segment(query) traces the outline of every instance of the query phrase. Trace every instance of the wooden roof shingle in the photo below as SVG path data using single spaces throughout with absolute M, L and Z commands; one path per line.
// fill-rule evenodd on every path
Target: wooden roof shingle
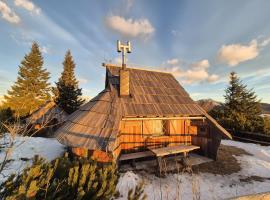
M 96 149 L 109 151 L 113 151 L 114 142 L 119 131 L 120 120 L 125 117 L 146 117 L 150 116 L 161 117 L 196 116 L 205 116 L 205 111 L 196 103 L 192 100 L 188 94 L 175 78 L 172 74 L 166 73 L 139 69 L 127 68 L 130 73 L 130 96 L 119 97 L 119 76 L 121 68 L 113 66 L 106 66 L 106 73 L 105 89 L 95 97 L 72 114 L 70 116 L 63 126 L 58 129 L 56 133 L 57 139 L 62 143 L 68 146 L 75 147 L 81 147 L 89 149 Z M 217 123 L 212 119 L 210 120 L 214 123 Z M 222 132 L 226 131 L 222 129 Z

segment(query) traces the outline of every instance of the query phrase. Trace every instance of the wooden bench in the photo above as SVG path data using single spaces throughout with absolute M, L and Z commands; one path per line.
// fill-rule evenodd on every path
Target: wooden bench
M 183 153 L 185 157 L 188 152 L 201 148 L 199 146 L 191 145 L 178 145 L 176 146 L 165 147 L 159 148 L 149 148 L 150 151 L 154 153 L 157 157 L 161 157 L 174 154 Z
M 191 145 L 178 145 L 176 146 L 165 147 L 159 148 L 149 148 L 149 149 L 152 153 L 156 155 L 157 159 L 157 163 L 159 171 L 159 175 L 161 175 L 164 169 L 165 167 L 166 169 L 166 163 L 164 159 L 163 161 L 163 157 L 169 155 L 175 155 L 181 153 L 185 154 L 184 155 L 184 159 L 185 161 L 188 152 L 201 148 L 199 146 Z
M 130 153 L 121 155 L 119 159 L 119 161 L 122 161 L 135 159 L 154 156 L 156 155 L 151 152 L 153 151 L 144 151 L 142 152 Z

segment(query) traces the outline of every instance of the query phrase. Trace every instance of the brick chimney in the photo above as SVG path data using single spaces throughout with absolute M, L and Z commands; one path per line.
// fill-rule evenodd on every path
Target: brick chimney
M 129 96 L 130 94 L 130 71 L 126 69 L 121 69 L 120 72 L 120 96 Z

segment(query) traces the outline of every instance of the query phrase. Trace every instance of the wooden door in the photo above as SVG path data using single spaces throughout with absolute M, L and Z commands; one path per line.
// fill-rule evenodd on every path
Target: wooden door
M 122 121 L 121 124 L 121 133 L 120 131 L 121 139 L 121 149 L 124 150 L 130 150 L 134 149 L 135 150 L 140 147 L 144 147 L 144 143 L 142 135 L 142 123 L 141 121 L 137 121 L 133 120 L 135 121 Z

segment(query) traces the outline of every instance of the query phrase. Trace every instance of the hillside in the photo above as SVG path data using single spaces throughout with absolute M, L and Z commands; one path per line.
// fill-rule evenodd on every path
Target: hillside
M 208 112 L 214 108 L 214 107 L 222 105 L 222 103 L 211 99 L 202 99 L 197 101 L 196 101 L 204 110 Z
M 263 112 L 263 114 L 270 114 L 270 104 L 266 103 L 261 103 L 262 108 Z
M 196 101 L 202 108 L 208 112 L 214 108 L 216 106 L 222 105 L 222 103 L 214 100 L 212 99 L 203 99 Z M 261 103 L 262 110 L 262 114 L 270 114 L 270 104 L 266 103 Z

